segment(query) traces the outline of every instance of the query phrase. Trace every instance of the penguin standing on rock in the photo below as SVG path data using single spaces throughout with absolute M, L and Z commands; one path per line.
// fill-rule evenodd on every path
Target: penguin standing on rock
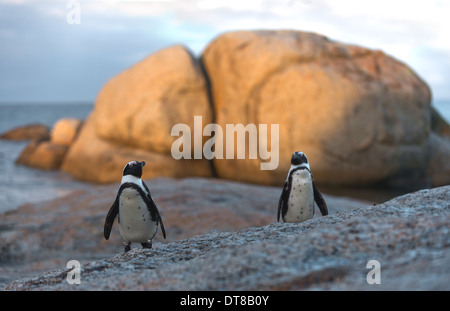
M 131 243 L 140 243 L 145 248 L 152 248 L 152 240 L 156 233 L 158 228 L 158 224 L 160 224 L 163 237 L 167 238 L 162 220 L 158 210 L 152 198 L 148 187 L 142 180 L 142 169 L 146 162 L 130 161 L 124 168 L 120 187 L 115 200 L 106 217 L 104 225 L 104 238 L 108 240 L 116 216 L 119 215 L 118 220 L 120 234 L 125 244 L 125 252 L 129 252 Z
M 303 152 L 294 152 L 291 159 L 291 166 L 286 179 L 279 201 L 277 217 L 278 222 L 280 219 L 280 213 L 284 222 L 297 223 L 310 219 L 314 216 L 314 201 L 318 206 L 323 217 L 329 214 L 325 201 L 315 185 L 313 179 L 307 157 Z

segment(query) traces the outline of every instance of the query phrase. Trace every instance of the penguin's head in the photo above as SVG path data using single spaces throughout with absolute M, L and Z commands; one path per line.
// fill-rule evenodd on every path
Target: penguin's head
M 127 175 L 131 175 L 136 177 L 141 178 L 143 169 L 142 169 L 145 165 L 146 164 L 143 160 L 142 162 L 136 161 L 132 161 L 127 163 L 123 170 L 123 176 Z
M 306 156 L 303 152 L 297 151 L 292 154 L 291 163 L 292 165 L 296 165 L 306 164 L 309 168 L 309 165 L 308 160 Z

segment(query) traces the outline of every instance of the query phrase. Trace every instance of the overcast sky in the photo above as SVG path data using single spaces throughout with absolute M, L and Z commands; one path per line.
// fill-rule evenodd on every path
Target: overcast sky
M 185 45 L 198 55 L 215 36 L 226 31 L 248 29 L 291 29 L 317 32 L 336 40 L 381 50 L 408 64 L 431 86 L 434 99 L 450 99 L 450 0 L 372 0 L 368 1 L 342 0 L 184 0 L 175 1 L 80 0 L 80 24 L 67 24 L 68 0 L 0 0 L 0 102 L 68 102 L 81 101 L 94 102 L 99 91 L 107 80 L 155 51 L 171 45 L 180 43 Z

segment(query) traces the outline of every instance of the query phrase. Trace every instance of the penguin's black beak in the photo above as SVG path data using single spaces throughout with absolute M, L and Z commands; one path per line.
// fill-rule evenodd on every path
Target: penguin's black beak
M 308 161 L 306 157 L 303 153 L 298 152 L 294 152 L 291 159 L 291 164 L 296 165 L 298 165 L 304 163 L 308 163 Z
M 301 161 L 298 160 L 300 160 L 297 154 L 295 153 L 294 152 L 291 158 L 291 164 L 297 164 Z
M 144 167 L 146 163 L 145 161 L 144 161 L 138 163 L 141 165 L 139 166 Z

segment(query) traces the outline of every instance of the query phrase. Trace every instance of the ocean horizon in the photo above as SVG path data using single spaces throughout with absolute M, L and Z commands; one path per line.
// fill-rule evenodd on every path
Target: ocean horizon
M 67 108 L 68 117 L 81 118 L 87 117 L 85 108 L 89 108 L 93 109 L 95 105 L 95 101 L 66 102 L 63 101 L 59 102 L 0 102 L 0 134 L 10 129 L 8 126 L 19 126 L 26 125 L 27 119 L 20 120 L 18 117 L 10 118 L 4 116 L 5 110 L 1 107 L 8 109 L 7 107 L 22 107 L 26 106 L 33 110 L 39 107 L 46 107 L 51 106 L 61 107 L 55 112 L 54 116 L 59 116 L 59 111 L 64 108 Z M 441 99 L 433 99 L 431 104 L 449 124 L 450 122 L 450 99 L 443 98 Z M 58 120 L 47 114 L 35 115 L 27 113 L 27 117 L 31 122 L 36 123 L 41 121 L 38 117 L 45 117 L 41 123 L 51 126 Z M 81 107 L 82 107 L 78 112 L 77 109 Z

